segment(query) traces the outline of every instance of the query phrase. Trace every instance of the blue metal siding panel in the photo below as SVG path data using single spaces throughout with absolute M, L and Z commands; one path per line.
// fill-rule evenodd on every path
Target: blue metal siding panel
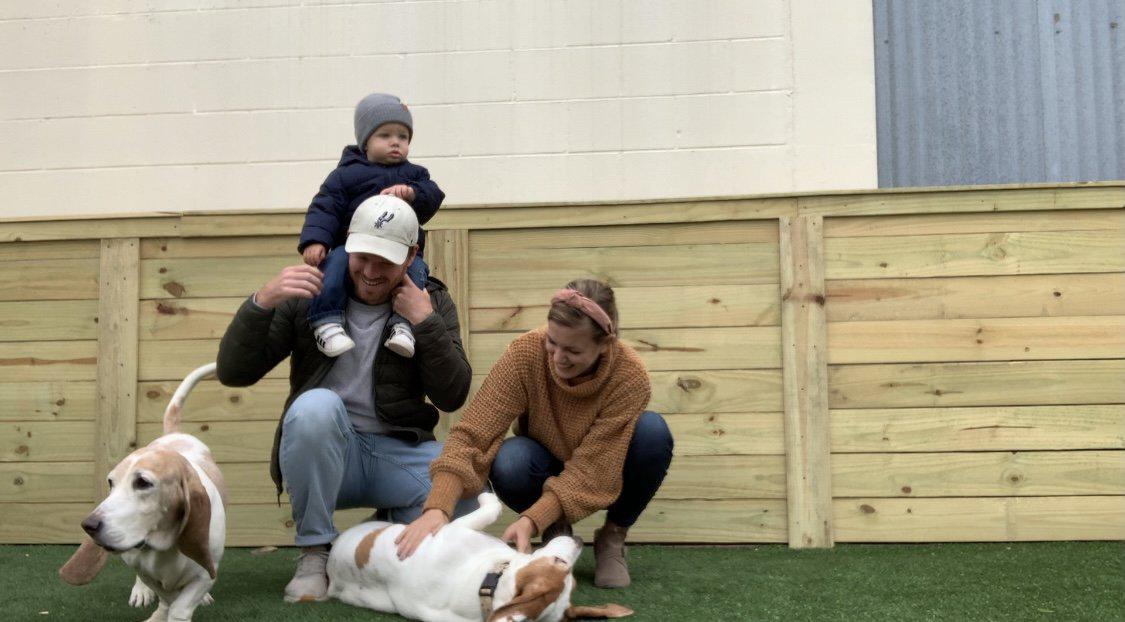
M 874 0 L 879 185 L 886 187 L 1125 179 L 1125 45 L 1122 41 L 1125 0 L 1066 1 L 978 0 Z

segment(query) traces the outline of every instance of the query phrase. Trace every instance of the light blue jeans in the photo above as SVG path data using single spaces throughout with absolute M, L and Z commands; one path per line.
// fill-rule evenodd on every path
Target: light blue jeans
M 386 509 L 392 522 L 410 522 L 419 516 L 431 488 L 429 465 L 441 452 L 442 442 L 428 441 L 414 444 L 398 438 L 354 431 L 343 403 L 338 395 L 328 389 L 313 389 L 298 396 L 284 416 L 279 458 L 296 527 L 295 545 L 304 547 L 328 544 L 339 534 L 332 521 L 334 510 L 361 507 Z M 467 499 L 457 505 L 455 515 L 459 516 L 477 508 L 476 499 Z

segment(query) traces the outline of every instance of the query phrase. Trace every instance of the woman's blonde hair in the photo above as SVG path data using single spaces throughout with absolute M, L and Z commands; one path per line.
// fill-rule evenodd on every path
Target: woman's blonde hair
M 584 278 L 571 281 L 563 288 L 577 291 L 597 304 L 609 317 L 615 332 L 618 326 L 618 315 L 613 288 L 599 280 Z M 580 310 L 563 302 L 556 302 L 551 305 L 548 314 L 548 320 L 567 327 L 574 328 L 581 325 L 586 325 L 591 329 L 595 342 L 600 343 L 613 336 Z

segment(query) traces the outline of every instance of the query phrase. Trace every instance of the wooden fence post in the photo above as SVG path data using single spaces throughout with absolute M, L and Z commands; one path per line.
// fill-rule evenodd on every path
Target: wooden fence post
M 426 259 L 430 266 L 431 273 L 446 284 L 457 309 L 461 340 L 467 356 L 470 347 L 469 312 L 469 257 L 468 230 L 461 229 L 427 231 Z M 439 438 L 444 439 L 449 430 L 454 415 L 451 413 L 440 421 L 435 431 Z
M 819 216 L 787 216 L 780 219 L 780 244 L 784 435 L 786 455 L 788 535 L 789 545 L 794 548 L 825 548 L 833 546 L 830 446 L 827 388 L 827 339 L 825 305 L 823 218 Z
M 138 238 L 102 239 L 100 249 L 99 289 L 94 462 L 94 483 L 100 499 L 109 491 L 106 477 L 110 469 L 136 446 L 136 391 L 138 375 L 139 256 L 140 244 Z

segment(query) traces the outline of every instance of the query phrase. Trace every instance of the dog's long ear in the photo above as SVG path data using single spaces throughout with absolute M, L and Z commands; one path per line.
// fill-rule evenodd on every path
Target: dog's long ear
M 210 536 L 211 506 L 210 498 L 200 478 L 187 460 L 177 454 L 179 458 L 182 486 L 182 496 L 183 526 L 175 544 L 181 553 L 199 564 L 206 570 L 213 580 L 217 574 L 210 550 Z
M 619 618 L 631 615 L 635 612 L 623 606 L 613 603 L 594 606 L 571 606 L 566 609 L 565 616 L 565 620 L 586 619 Z
M 94 542 L 88 535 L 75 552 L 59 570 L 60 577 L 67 583 L 74 585 L 84 585 L 90 582 L 100 573 L 108 558 L 108 552 Z
M 544 610 L 559 598 L 565 587 L 568 574 L 568 570 L 551 560 L 541 558 L 533 561 L 517 571 L 515 594 L 509 602 L 495 610 L 489 618 L 487 622 L 497 622 L 502 620 L 537 619 Z

